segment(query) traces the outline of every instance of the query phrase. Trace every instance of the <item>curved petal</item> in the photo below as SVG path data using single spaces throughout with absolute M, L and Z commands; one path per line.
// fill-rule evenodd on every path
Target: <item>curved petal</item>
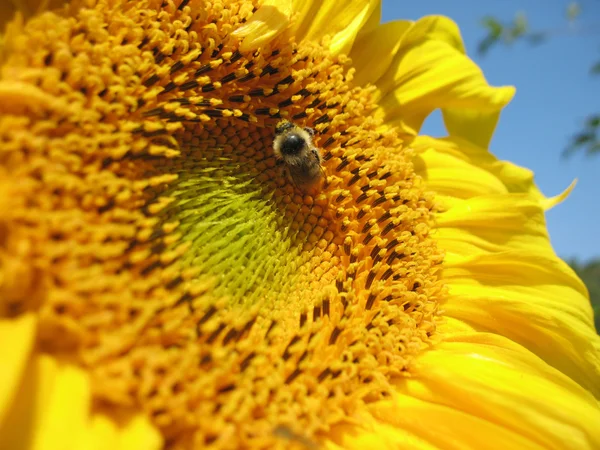
M 461 53 L 465 53 L 465 49 L 458 25 L 448 17 L 435 15 L 426 16 L 415 22 L 410 34 L 406 35 L 404 46 L 408 47 L 415 45 L 424 40 L 433 40 L 445 42 L 454 49 Z
M 350 55 L 353 65 L 357 69 L 353 80 L 356 84 L 364 86 L 370 83 L 376 83 L 383 74 L 387 71 L 400 47 L 402 42 L 401 38 L 412 26 L 412 21 L 395 21 L 378 26 L 370 32 L 359 36 L 353 46 Z
M 474 333 L 451 336 L 420 356 L 411 371 L 412 377 L 398 383 L 399 392 L 429 404 L 432 408 L 424 408 L 421 415 L 399 414 L 392 407 L 402 405 L 404 397 L 377 415 L 379 419 L 405 427 L 420 420 L 423 425 L 433 423 L 430 415 L 443 410 L 449 422 L 435 421 L 435 430 L 445 429 L 448 434 L 440 436 L 423 426 L 415 425 L 412 430 L 442 441 L 441 448 L 533 448 L 556 449 L 595 449 L 600 445 L 600 410 L 594 397 L 566 376 L 546 364 L 530 352 L 504 338 L 484 333 Z M 460 432 L 467 430 L 464 416 L 473 418 L 471 432 Z M 490 432 L 501 427 L 505 432 Z M 491 440 L 486 444 L 483 440 Z
M 402 429 L 395 424 L 390 424 L 387 420 L 381 421 L 367 413 L 362 413 L 359 418 L 361 424 L 345 424 L 335 426 L 328 434 L 328 440 L 324 443 L 323 448 L 331 450 L 354 450 L 371 449 L 394 450 L 398 449 L 425 450 L 438 450 L 440 448 L 408 430 Z M 398 409 L 392 409 L 392 414 L 398 415 Z
M 504 185 L 504 188 L 499 188 L 498 184 L 487 177 L 489 193 L 507 192 L 512 193 L 526 193 L 538 200 L 544 209 L 549 209 L 564 200 L 573 187 L 574 183 L 562 193 L 554 197 L 549 197 L 544 196 L 534 182 L 534 175 L 532 171 L 509 162 L 499 160 L 484 147 L 475 144 L 459 137 L 433 138 L 426 136 L 417 136 L 411 144 L 417 155 L 415 164 L 416 170 L 424 179 L 434 183 L 443 183 L 443 180 L 435 180 L 435 173 L 430 173 L 430 168 L 438 168 L 441 164 L 450 167 L 464 167 L 464 163 L 470 165 L 472 169 L 479 173 L 484 171 Z M 450 193 L 452 186 L 445 183 L 443 194 L 460 198 L 465 198 L 464 184 L 457 184 L 458 189 L 455 194 Z M 477 195 L 474 189 L 471 195 Z
M 445 315 L 467 322 L 477 330 L 494 332 L 521 344 L 595 394 L 600 397 L 600 387 L 597 383 L 600 373 L 600 339 L 594 330 L 592 312 L 585 287 L 568 266 L 549 251 L 518 250 L 469 256 L 447 255 L 444 275 L 451 294 L 445 306 Z
M 112 450 L 120 448 L 118 430 L 116 424 L 105 415 L 95 415 L 90 420 L 87 432 L 79 444 L 82 450 Z
M 91 394 L 89 378 L 84 370 L 73 365 L 60 362 L 49 355 L 37 354 L 31 358 L 12 404 L 10 413 L 0 427 L 0 442 L 11 450 L 28 449 L 42 450 L 47 449 L 75 450 L 84 449 L 136 449 L 143 450 L 160 448 L 162 443 L 160 436 L 144 417 L 135 415 L 118 424 L 100 414 L 91 418 Z
M 506 186 L 493 174 L 482 168 L 465 161 L 432 149 L 417 153 L 419 157 L 415 161 L 415 171 L 426 180 L 429 188 L 438 194 L 450 196 L 462 199 L 478 195 L 484 195 L 498 193 L 507 193 Z
M 284 30 L 289 24 L 293 10 L 292 5 L 292 0 L 265 0 L 252 17 L 243 25 L 235 30 L 231 35 L 243 39 L 240 47 L 240 51 L 247 52 L 254 50 L 263 45 L 271 40 Z
M 121 450 L 150 450 L 162 448 L 162 437 L 156 429 L 145 416 L 138 414 L 129 419 L 120 431 L 120 437 L 119 441 Z
M 380 0 L 350 0 L 343 3 L 333 0 L 325 0 L 321 2 L 298 0 L 294 0 L 294 10 L 298 12 L 295 18 L 295 23 L 292 28 L 297 40 L 306 40 L 319 41 L 325 36 L 330 36 L 329 49 L 334 54 L 346 54 L 350 51 L 356 37 L 366 24 L 371 29 L 380 16 L 381 4 Z
M 577 179 L 574 179 L 568 187 L 561 193 L 552 197 L 543 197 L 541 200 L 541 204 L 544 210 L 548 210 L 561 203 L 567 198 L 575 187 L 577 183 Z
M 370 33 L 380 26 L 382 16 L 381 5 L 381 0 L 375 1 L 370 9 L 371 11 L 370 15 L 360 28 L 360 29 L 356 37 L 356 41 L 357 40 Z
M 376 83 L 378 89 L 376 96 L 379 106 L 377 113 L 388 124 L 399 126 L 404 133 L 413 136 L 417 134 L 425 118 L 436 108 L 449 109 L 460 108 L 461 111 L 475 111 L 479 113 L 494 114 L 503 108 L 512 98 L 515 90 L 511 87 L 494 88 L 489 86 L 478 66 L 465 55 L 457 25 L 448 18 L 432 16 L 419 20 L 404 34 L 401 45 L 388 71 Z
M 104 414 L 96 414 L 91 418 L 87 431 L 78 445 L 77 450 L 156 450 L 162 448 L 162 439 L 158 431 L 151 424 L 147 418 L 141 415 L 134 415 L 121 423 L 118 424 Z
M 514 250 L 537 251 L 548 251 L 548 236 L 544 221 L 543 212 L 538 203 L 525 194 L 497 194 L 475 197 L 461 201 L 456 201 L 447 211 L 437 216 L 436 221 L 437 227 L 436 238 L 447 254 L 465 256 Z
M 585 287 L 568 266 L 554 255 L 546 229 L 544 210 L 553 199 L 546 199 L 535 186 L 532 172 L 507 162 L 499 161 L 485 149 L 458 138 L 437 139 L 418 137 L 413 144 L 417 154 L 415 166 L 430 188 L 443 195 L 444 212 L 437 215 L 435 239 L 447 253 L 444 276 L 451 293 L 445 307 L 445 315 L 464 322 L 475 330 L 494 332 L 507 337 L 524 346 L 596 394 L 600 393 L 596 380 L 600 374 L 600 339 L 594 331 L 592 313 Z
M 444 108 L 442 111 L 443 119 L 447 130 L 450 136 L 461 137 L 477 145 L 487 148 L 489 145 L 498 121 L 500 117 L 500 110 L 491 112 L 482 112 L 477 110 L 473 110 L 458 108 Z
M 383 423 L 388 423 L 397 428 L 397 434 L 412 433 L 429 442 L 437 449 L 445 449 L 449 448 L 478 450 L 483 448 L 491 450 L 518 449 L 543 450 L 545 447 L 506 427 L 453 407 L 399 393 L 392 401 L 382 402 L 373 408 L 375 417 Z M 435 427 L 430 426 L 435 423 Z
M 4 319 L 0 320 L 0 428 L 6 415 L 8 407 L 12 404 L 16 390 L 19 385 L 22 378 L 33 347 L 37 321 L 37 317 L 33 314 L 26 314 L 16 319 Z
M 81 422 L 89 409 L 90 397 L 89 386 L 86 386 L 87 378 L 82 372 L 72 368 L 66 369 L 64 375 L 54 359 L 44 355 L 34 355 L 29 364 L 11 408 L 11 412 L 0 430 L 0 440 L 11 449 L 33 449 L 58 448 L 66 435 L 73 437 L 66 449 L 79 439 L 78 434 L 81 430 Z M 74 424 L 69 424 L 65 419 L 74 420 Z M 69 395 L 69 389 L 71 393 L 77 395 Z

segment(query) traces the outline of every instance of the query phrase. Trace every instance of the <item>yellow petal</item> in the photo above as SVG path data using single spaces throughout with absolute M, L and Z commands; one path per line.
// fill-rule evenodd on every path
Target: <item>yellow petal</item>
M 452 108 L 444 108 L 442 112 L 445 125 L 450 136 L 461 137 L 481 147 L 488 148 L 500 116 L 500 111 L 486 112 L 482 112 L 474 109 Z
M 438 447 L 407 430 L 403 430 L 394 425 L 378 420 L 368 414 L 364 413 L 359 417 L 360 425 L 354 424 L 345 424 L 334 426 L 328 434 L 328 439 L 324 444 L 322 448 L 332 450 L 361 450 L 365 449 L 390 450 L 404 449 L 417 450 L 440 450 Z M 398 410 L 393 412 L 398 415 Z
M 541 200 L 542 206 L 544 210 L 548 210 L 561 203 L 567 198 L 575 187 L 577 183 L 577 179 L 575 179 L 563 192 L 555 196 L 549 198 L 545 198 L 545 197 Z
M 580 412 L 591 413 L 590 425 L 599 413 L 591 396 L 558 372 L 553 370 L 525 350 L 504 339 L 487 334 L 465 334 L 454 336 L 434 350 L 420 357 L 410 379 L 399 384 L 399 393 L 394 393 L 391 400 L 377 402 L 368 406 L 371 414 L 363 412 L 354 415 L 355 422 L 334 427 L 329 437 L 334 441 L 323 445 L 327 449 L 398 448 L 437 449 L 444 448 L 477 450 L 482 448 L 503 450 L 509 448 L 539 450 L 550 448 L 535 435 L 544 429 L 515 428 L 505 421 L 503 415 L 511 413 L 511 408 L 519 407 L 508 402 L 494 404 L 496 410 L 487 411 L 485 385 L 477 376 L 483 377 L 488 382 L 494 375 L 494 365 L 501 366 L 496 378 L 491 380 L 488 395 L 494 400 L 496 388 L 508 390 L 518 388 L 517 383 L 507 387 L 496 385 L 510 376 L 516 379 L 523 370 L 526 380 L 536 384 L 540 380 L 545 381 L 556 392 L 572 397 Z M 532 423 L 547 421 L 544 405 L 552 416 L 552 406 L 563 403 L 550 398 L 546 406 L 541 395 L 542 403 L 532 410 L 540 417 L 532 417 Z M 461 382 L 463 366 L 471 369 L 465 378 L 476 378 L 475 393 L 465 392 L 463 398 L 452 390 L 455 386 L 468 392 L 470 384 Z M 442 388 L 433 392 L 436 387 L 430 388 L 440 377 L 445 381 Z M 579 426 L 577 419 L 572 419 L 570 425 Z M 562 439 L 556 448 L 572 448 L 567 446 L 561 447 Z M 480 404 L 483 413 L 476 409 Z M 485 390 L 481 395 L 476 395 L 480 390 Z M 567 439 L 569 430 L 564 428 Z M 439 360 L 441 368 L 436 365 Z M 536 401 L 535 394 L 531 400 Z
M 529 447 L 538 446 L 545 449 L 594 449 L 600 447 L 600 408 L 596 399 L 569 378 L 546 364 L 530 352 L 504 338 L 484 333 L 476 333 L 450 337 L 419 357 L 411 372 L 412 377 L 399 383 L 398 388 L 401 393 L 429 403 L 450 408 L 507 430 L 507 432 L 488 434 L 490 427 L 473 427 L 470 433 L 462 433 L 459 426 L 454 432 L 450 426 L 446 428 L 450 434 L 447 445 L 440 448 L 528 448 L 514 445 L 519 440 L 508 440 L 517 434 L 529 442 Z M 436 432 L 444 424 L 431 420 L 428 414 L 413 419 L 434 424 Z M 387 414 L 387 421 L 403 421 L 399 412 L 405 410 L 399 410 L 395 417 Z M 479 445 L 486 437 L 490 440 L 488 445 Z
M 159 434 L 144 416 L 132 414 L 117 423 L 112 419 L 100 414 L 91 415 L 91 395 L 89 379 L 87 372 L 76 366 L 60 362 L 51 356 L 38 354 L 31 358 L 6 419 L 0 427 L 0 441 L 4 448 L 15 450 L 27 449 L 32 450 L 148 450 L 159 449 L 163 443 Z
M 437 231 L 435 237 L 447 254 L 466 256 L 484 253 L 501 252 L 513 250 L 546 251 L 550 250 L 549 241 L 544 219 L 544 214 L 538 202 L 525 194 L 501 194 L 475 197 L 461 201 L 457 201 L 445 212 L 436 216 Z
M 116 424 L 106 416 L 101 414 L 98 414 L 93 416 L 89 423 L 87 432 L 82 436 L 82 440 L 78 444 L 80 450 L 119 450 L 119 439 L 118 430 Z
M 120 450 L 152 450 L 162 448 L 162 437 L 153 425 L 152 426 L 147 417 L 140 415 L 136 415 L 125 425 L 121 431 L 120 438 Z
M 426 16 L 415 22 L 410 33 L 405 36 L 404 42 L 404 46 L 408 47 L 416 45 L 424 40 L 435 40 L 444 42 L 461 53 L 465 53 L 465 49 L 460 32 L 460 30 L 456 23 L 448 17 L 435 15 Z
M 476 330 L 496 332 L 518 342 L 593 392 L 600 392 L 595 381 L 600 374 L 600 341 L 594 330 L 591 309 L 585 287 L 568 266 L 555 255 L 550 244 L 543 210 L 567 194 L 547 200 L 534 185 L 532 172 L 505 162 L 500 162 L 485 149 L 457 138 L 439 140 L 419 137 L 412 142 L 417 154 L 415 166 L 430 188 L 445 196 L 443 203 L 447 210 L 436 217 L 437 231 L 434 236 L 446 253 L 444 277 L 450 289 L 450 296 L 445 308 L 445 315 L 461 321 Z M 467 175 L 470 166 L 472 173 Z
M 495 113 L 504 107 L 512 98 L 515 90 L 511 87 L 494 88 L 488 85 L 479 67 L 463 53 L 462 41 L 455 23 L 446 18 L 436 17 L 427 17 L 418 21 L 407 31 L 402 40 L 402 44 L 389 69 L 376 83 L 378 89 L 377 96 L 379 107 L 377 114 L 384 119 L 386 123 L 400 126 L 403 132 L 413 136 L 417 134 L 425 118 L 435 109 L 455 108 L 489 114 Z
M 437 449 L 443 449 L 448 448 L 500 450 L 510 449 L 529 450 L 545 450 L 543 446 L 510 429 L 455 408 L 416 398 L 409 395 L 394 395 L 394 400 L 378 403 L 373 406 L 374 416 L 382 422 L 389 424 L 397 429 L 396 434 L 401 435 L 408 431 L 431 443 Z
M 506 188 L 502 182 L 491 173 L 482 168 L 473 165 L 467 162 L 433 150 L 420 152 L 415 160 L 415 171 L 425 179 L 429 188 L 439 194 L 463 199 L 478 195 L 484 195 L 496 193 L 507 193 Z
M 434 167 L 439 168 L 442 161 L 450 167 L 463 167 L 460 163 L 469 163 L 479 174 L 483 169 L 498 180 L 504 185 L 504 189 L 493 191 L 492 186 L 499 186 L 488 178 L 488 193 L 498 192 L 527 193 L 540 202 L 544 209 L 548 209 L 564 200 L 574 186 L 574 183 L 562 193 L 554 197 L 548 198 L 544 196 L 534 182 L 534 175 L 532 171 L 506 161 L 500 161 L 485 148 L 463 139 L 456 137 L 451 137 L 439 139 L 426 136 L 419 136 L 410 144 L 416 153 L 417 157 L 415 164 L 417 172 L 431 183 L 444 186 L 444 195 L 465 199 L 466 189 L 465 183 L 457 183 L 456 192 L 452 192 L 452 186 L 447 181 L 448 176 L 441 171 L 431 172 L 428 168 L 429 162 Z M 441 180 L 436 180 L 434 174 L 441 174 Z M 451 161 L 450 157 L 458 161 Z M 478 179 L 483 180 L 482 175 Z M 475 189 L 472 195 L 476 195 Z
M 381 7 L 381 0 L 376 0 L 378 1 L 373 2 L 373 6 L 371 9 L 371 14 L 361 27 L 356 37 L 356 40 L 360 39 L 361 37 L 370 33 L 380 26 L 382 14 Z
M 320 42 L 325 35 L 332 37 L 328 47 L 333 54 L 349 53 L 356 37 L 366 23 L 370 29 L 375 21 L 379 16 L 381 7 L 381 0 L 349 0 L 342 3 L 335 0 L 325 0 L 321 2 L 310 2 L 302 0 L 295 0 L 294 8 L 298 13 L 295 17 L 294 34 L 298 40 L 309 40 Z
M 29 362 L 13 403 L 6 419 L 0 428 L 0 442 L 12 450 L 44 448 L 40 435 L 44 433 L 44 417 L 45 409 L 50 405 L 58 370 L 56 362 L 51 357 L 35 355 Z M 56 445 L 56 442 L 50 442 L 47 448 L 53 448 L 49 445 Z
M 69 365 L 59 366 L 55 360 L 49 356 L 41 355 L 32 360 L 13 405 L 9 416 L 0 432 L 0 438 L 3 443 L 10 443 L 9 448 L 16 450 L 21 448 L 34 449 L 75 449 L 86 424 L 91 398 L 87 375 L 82 370 Z
M 102 413 L 98 413 L 93 415 L 84 434 L 82 439 L 75 448 L 78 450 L 157 450 L 161 448 L 163 443 L 162 438 L 158 430 L 151 425 L 147 417 L 141 414 L 131 413 L 127 414 L 123 417 L 113 419 Z
M 243 52 L 248 52 L 256 49 L 264 45 L 280 33 L 289 25 L 293 9 L 292 6 L 292 0 L 265 0 L 255 13 L 247 22 L 232 33 L 233 36 L 243 39 L 239 49 Z
M 519 250 L 498 253 L 459 257 L 452 254 L 447 255 L 444 273 L 450 292 L 449 298 L 444 307 L 446 315 L 463 321 L 479 331 L 492 331 L 523 345 L 596 395 L 600 396 L 600 386 L 596 383 L 600 376 L 600 337 L 594 332 L 592 312 L 585 287 L 568 266 L 551 252 Z
M 12 403 L 18 387 L 23 376 L 26 365 L 33 347 L 37 321 L 37 317 L 33 314 L 29 313 L 21 316 L 15 319 L 0 319 L 0 427 L 3 422 L 7 414 L 7 410 Z
M 59 369 L 47 404 L 43 405 L 43 417 L 41 425 L 36 434 L 36 443 L 34 447 L 39 449 L 67 447 L 65 443 L 65 436 L 71 436 L 74 440 L 78 439 L 83 432 L 86 424 L 91 402 L 91 395 L 88 377 L 84 371 L 73 366 L 67 365 Z
M 412 25 L 412 21 L 394 21 L 379 26 L 370 32 L 359 36 L 353 46 L 350 55 L 356 71 L 354 78 L 356 84 L 364 86 L 370 83 L 374 84 L 389 68 L 401 44 L 401 38 Z

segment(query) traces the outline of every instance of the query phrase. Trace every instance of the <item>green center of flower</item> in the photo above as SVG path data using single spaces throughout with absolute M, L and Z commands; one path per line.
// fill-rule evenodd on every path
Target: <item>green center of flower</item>
M 169 220 L 179 220 L 178 232 L 182 234 L 182 242 L 190 242 L 190 248 L 181 259 L 182 266 L 198 268 L 200 276 L 218 279 L 214 292 L 220 296 L 229 296 L 234 303 L 254 304 L 265 297 L 289 291 L 298 275 L 295 270 L 295 261 L 301 249 L 294 247 L 292 230 L 273 199 L 273 193 L 256 181 L 248 171 L 248 162 L 235 161 L 219 148 L 211 154 L 203 150 L 185 156 L 184 164 L 172 168 L 179 174 L 178 182 L 165 195 L 175 199 L 173 206 L 165 211 Z

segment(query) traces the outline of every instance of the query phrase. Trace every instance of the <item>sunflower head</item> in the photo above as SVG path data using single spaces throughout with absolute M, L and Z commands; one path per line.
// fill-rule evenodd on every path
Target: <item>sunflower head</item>
M 389 396 L 392 378 L 404 376 L 414 355 L 427 347 L 434 334 L 441 289 L 437 274 L 441 255 L 429 236 L 433 199 L 414 172 L 409 153 L 395 131 L 381 127 L 381 119 L 373 118 L 372 88 L 355 86 L 350 60 L 315 41 L 297 41 L 289 29 L 276 30 L 267 40 L 255 30 L 271 20 L 288 20 L 278 8 L 247 1 L 199 2 L 134 1 L 125 5 L 100 0 L 91 8 L 76 4 L 32 18 L 20 32 L 5 36 L 10 52 L 4 63 L 3 96 L 19 93 L 20 102 L 3 102 L 7 110 L 0 131 L 4 144 L 3 227 L 6 243 L 2 258 L 15 266 L 3 268 L 14 280 L 3 283 L 3 308 L 7 315 L 39 310 L 40 347 L 48 353 L 66 352 L 90 371 L 95 402 L 113 408 L 141 407 L 176 447 L 234 440 L 241 445 L 272 445 L 278 425 L 313 435 L 351 416 L 359 405 Z M 305 189 L 286 178 L 272 148 L 280 120 L 313 130 L 310 143 L 321 152 L 326 184 Z
M 77 406 L 93 419 L 92 436 L 102 436 L 107 423 L 123 432 L 125 448 L 149 448 L 163 444 L 169 448 L 269 448 L 291 444 L 311 448 L 318 442 L 343 441 L 344 431 L 398 398 L 423 366 L 417 363 L 445 338 L 440 314 L 448 293 L 441 268 L 443 253 L 432 232 L 454 203 L 434 198 L 435 170 L 414 135 L 429 110 L 421 104 L 393 120 L 388 117 L 410 98 L 383 96 L 392 58 L 372 66 L 373 78 L 367 77 L 365 42 L 391 30 L 378 28 L 377 2 L 353 2 L 339 15 L 334 2 L 139 0 L 130 2 L 80 1 L 11 21 L 3 38 L 0 99 L 0 315 L 24 337 L 21 366 L 27 383 L 51 373 L 75 373 L 87 404 Z M 418 48 L 417 34 L 438 35 L 419 22 L 402 44 Z M 55 394 L 54 402 L 64 408 L 76 396 Z M 409 51 L 395 46 L 388 55 Z M 0 401 L 0 433 L 10 421 L 3 423 Z M 448 111 L 456 129 L 456 111 Z M 405 22 L 395 32 L 409 30 Z

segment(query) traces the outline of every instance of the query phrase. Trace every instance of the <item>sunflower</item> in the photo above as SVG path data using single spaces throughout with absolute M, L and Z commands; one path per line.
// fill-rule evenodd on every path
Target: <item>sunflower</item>
M 249 0 L 75 0 L 64 6 L 57 2 L 3 4 L 4 31 L 0 45 L 0 436 L 3 448 L 109 449 L 210 448 L 600 449 L 600 347 L 585 286 L 551 248 L 543 214 L 567 195 L 545 198 L 535 186 L 531 172 L 495 158 L 487 149 L 501 111 L 514 94 L 513 87 L 491 88 L 478 68 L 466 55 L 457 25 L 442 16 L 380 24 L 380 2 Z M 292 184 L 273 154 L 274 131 L 281 119 L 314 129 L 314 143 L 322 154 L 323 183 L 304 188 Z M 440 139 L 418 135 L 424 119 L 439 107 L 450 135 Z

